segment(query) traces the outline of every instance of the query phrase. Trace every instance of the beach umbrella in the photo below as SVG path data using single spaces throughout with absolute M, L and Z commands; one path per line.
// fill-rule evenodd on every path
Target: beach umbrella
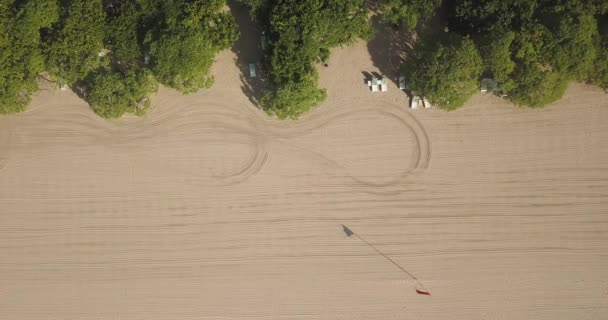
M 374 250 L 380 255 L 390 262 L 398 268 L 412 279 L 416 281 L 415 292 L 421 295 L 426 295 L 430 296 L 430 293 L 415 276 L 406 270 L 401 266 L 370 243 L 360 236 L 351 230 L 351 229 L 344 225 L 342 225 L 343 231 L 349 238 L 354 237 L 358 239 Z

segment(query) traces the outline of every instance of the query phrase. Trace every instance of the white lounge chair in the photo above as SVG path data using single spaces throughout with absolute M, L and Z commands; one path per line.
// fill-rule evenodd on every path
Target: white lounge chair
M 417 109 L 420 101 L 420 97 L 418 96 L 413 96 L 411 101 L 410 108 L 413 109 Z
M 267 44 L 267 39 L 265 35 L 263 33 L 261 36 L 261 48 L 262 50 L 266 50 Z
M 381 91 L 383 92 L 387 92 L 388 90 L 388 82 L 386 77 L 382 77 L 381 81 L 380 79 L 380 83 Z
M 369 85 L 371 91 L 374 92 L 378 92 L 378 84 L 379 86 L 378 79 L 375 77 L 372 78 L 372 79 L 368 81 L 368 85 Z
M 405 80 L 405 76 L 400 76 L 399 79 L 399 89 L 401 90 L 405 90 L 406 88 Z
M 257 77 L 256 66 L 255 64 L 251 63 L 249 65 L 249 74 L 251 78 L 253 78 Z
M 432 106 L 426 97 L 425 97 L 421 100 L 423 100 L 424 106 L 426 108 L 431 108 Z

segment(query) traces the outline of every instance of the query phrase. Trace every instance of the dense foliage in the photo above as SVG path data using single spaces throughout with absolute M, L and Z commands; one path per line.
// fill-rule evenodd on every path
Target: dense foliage
M 85 96 L 96 113 L 106 117 L 117 117 L 126 112 L 142 113 L 146 108 L 148 95 L 156 90 L 156 81 L 151 75 L 166 85 L 187 93 L 212 85 L 210 69 L 216 54 L 223 49 L 229 48 L 239 35 L 232 16 L 223 9 L 226 0 L 0 0 L 0 113 L 21 112 L 29 101 L 30 95 L 37 90 L 37 76 L 45 70 L 61 84 L 86 88 Z
M 517 104 L 531 106 L 542 106 L 557 100 L 561 97 L 570 81 L 588 81 L 606 88 L 607 52 L 606 41 L 601 41 L 598 26 L 598 16 L 608 11 L 608 2 L 600 0 L 453 0 L 447 1 L 451 31 L 474 39 L 483 58 L 485 74 L 499 82 L 501 91 Z
M 268 41 L 262 68 L 270 86 L 259 102 L 268 112 L 282 118 L 295 118 L 319 104 L 327 95 L 319 86 L 317 67 L 328 60 L 331 49 L 372 35 L 368 5 L 385 20 L 409 31 L 417 30 L 422 41 L 406 54 L 408 61 L 403 68 L 413 91 L 426 97 L 433 103 L 447 109 L 457 108 L 478 88 L 480 77 L 490 77 L 498 82 L 500 92 L 519 105 L 542 106 L 561 98 L 570 81 L 583 81 L 608 89 L 608 0 L 317 0 L 239 0 L 251 8 L 251 14 L 261 26 Z M 187 94 L 211 86 L 213 82 L 210 70 L 217 53 L 231 46 L 239 35 L 232 15 L 225 8 L 225 0 L 0 0 L 0 114 L 23 111 L 37 87 L 38 76 L 46 72 L 56 83 L 84 89 L 82 94 L 96 112 L 105 117 L 117 117 L 126 112 L 141 114 L 149 103 L 148 95 L 157 89 L 157 81 Z M 450 32 L 438 34 L 437 27 L 415 28 L 433 16 L 446 16 Z
M 599 26 L 599 30 L 601 39 L 597 44 L 599 52 L 594 66 L 590 72 L 589 82 L 590 82 L 608 90 L 608 8 L 603 12 L 607 12 L 602 16 L 598 17 Z
M 447 110 L 453 110 L 463 105 L 478 89 L 478 80 L 482 70 L 482 60 L 472 40 L 453 35 L 444 41 L 436 41 L 436 36 L 430 36 L 417 45 L 408 62 L 404 67 L 404 72 L 407 76 L 407 81 L 412 92 L 426 97 L 432 104 Z
M 156 20 L 163 23 L 147 32 L 145 44 L 150 48 L 150 53 L 152 69 L 161 83 L 174 88 L 184 93 L 190 93 L 202 88 L 209 88 L 214 81 L 209 72 L 215 56 L 219 51 L 230 47 L 238 37 L 235 20 L 228 12 L 222 12 L 224 0 L 199 0 L 193 1 L 173 0 L 171 1 L 161 1 Z
M 384 20 L 394 24 L 402 26 L 405 30 L 413 30 L 419 22 L 424 21 L 430 18 L 441 4 L 442 0 L 382 0 L 381 5 L 382 15 Z
M 106 39 L 107 47 L 112 53 L 117 62 L 124 65 L 133 66 L 138 64 L 142 58 L 143 54 L 141 45 L 143 36 L 146 30 L 145 19 L 149 17 L 142 9 L 141 5 L 135 1 L 116 1 L 116 3 L 111 3 L 107 8 L 107 28 Z
M 77 81 L 82 79 L 91 71 L 101 66 L 103 61 L 99 54 L 104 46 L 105 11 L 103 11 L 102 0 L 72 0 L 62 10 L 60 19 L 45 40 L 45 53 L 47 60 L 47 70 L 71 86 Z
M 326 95 L 325 90 L 318 88 L 318 77 L 315 62 L 324 61 L 328 58 L 330 48 L 349 43 L 360 37 L 368 38 L 371 34 L 371 27 L 363 0 L 310 0 L 306 1 L 292 0 L 263 1 L 259 0 L 241 0 L 251 7 L 252 13 L 262 25 L 269 37 L 270 45 L 266 63 L 272 88 L 261 100 L 262 107 L 281 118 L 296 118 L 322 101 Z
M 91 74 L 87 80 L 87 84 L 90 88 L 86 92 L 86 100 L 91 106 L 94 112 L 105 118 L 116 118 L 121 116 L 125 113 L 132 113 L 138 115 L 143 115 L 150 105 L 149 95 L 157 90 L 158 83 L 149 71 L 144 69 L 138 70 L 130 70 L 125 72 L 115 71 L 104 71 Z
M 30 95 L 38 89 L 36 78 L 38 74 L 45 69 L 40 32 L 50 27 L 59 18 L 59 9 L 56 3 L 52 1 L 42 0 L 24 2 L 11 0 L 0 0 L 0 113 L 10 113 L 23 111 L 30 100 Z

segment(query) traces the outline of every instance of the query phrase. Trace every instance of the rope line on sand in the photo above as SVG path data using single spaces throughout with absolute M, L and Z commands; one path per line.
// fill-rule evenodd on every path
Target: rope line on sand
M 401 266 L 370 243 L 346 226 L 342 225 L 343 230 L 348 237 L 354 236 L 371 248 L 406 274 L 411 278 L 416 281 L 416 288 L 415 289 L 416 293 L 423 295 L 431 295 L 430 293 L 416 277 Z M 417 288 L 419 285 L 422 290 Z

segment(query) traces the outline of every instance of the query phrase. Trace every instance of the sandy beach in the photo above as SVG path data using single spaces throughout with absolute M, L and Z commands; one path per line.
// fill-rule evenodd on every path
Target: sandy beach
M 13 320 L 119 320 L 197 320 L 242 319 L 259 320 L 536 319 L 604 319 L 608 310 L 608 96 L 596 87 L 573 84 L 560 102 L 542 109 L 518 108 L 492 95 L 477 95 L 463 109 L 449 113 L 435 109 L 408 110 L 408 97 L 391 82 L 388 93 L 371 93 L 364 83 L 364 73 L 379 72 L 365 42 L 333 50 L 328 67 L 319 67 L 321 86 L 328 89 L 328 100 L 298 121 L 274 121 L 255 106 L 255 88 L 242 74 L 255 44 L 242 43 L 235 50 L 222 53 L 214 64 L 215 87 L 186 97 L 164 87 L 154 97 L 151 112 L 140 118 L 129 116 L 111 122 L 94 115 L 87 104 L 70 91 L 41 90 L 24 113 L 0 117 L 0 319 Z M 365 244 L 342 233 L 341 223 L 347 225 L 418 278 L 431 293 L 431 297 L 415 294 L 415 282 Z

